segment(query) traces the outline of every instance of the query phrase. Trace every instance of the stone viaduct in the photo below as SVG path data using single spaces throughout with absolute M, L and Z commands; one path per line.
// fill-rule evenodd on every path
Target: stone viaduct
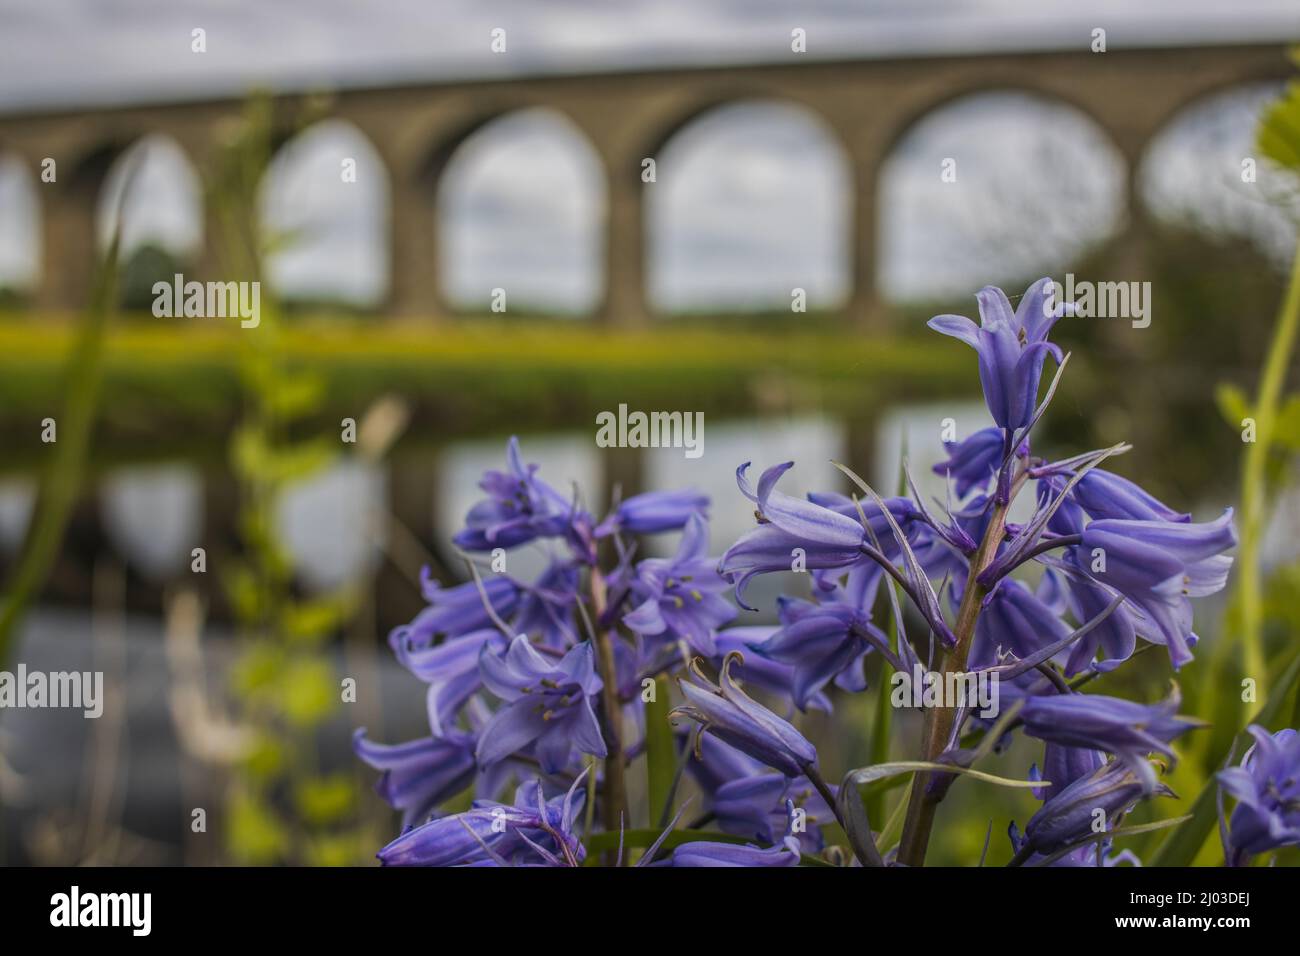
M 482 80 L 342 90 L 332 98 L 329 115 L 349 122 L 369 138 L 390 173 L 391 267 L 389 313 L 431 317 L 446 311 L 436 277 L 434 210 L 438 174 L 461 141 L 486 123 L 513 110 L 545 106 L 567 117 L 588 137 L 607 174 L 606 292 L 599 319 L 610 324 L 636 326 L 649 320 L 644 293 L 643 189 L 640 166 L 683 126 L 712 107 L 743 100 L 773 100 L 799 104 L 826 122 L 841 142 L 852 168 L 855 203 L 853 215 L 853 291 L 846 313 L 860 324 L 879 312 L 874 278 L 877 177 L 894 144 L 925 114 L 963 95 L 992 89 L 1029 92 L 1075 107 L 1105 131 L 1134 172 L 1146 145 L 1181 108 L 1208 94 L 1245 83 L 1282 79 L 1292 73 L 1282 43 L 1267 44 L 1089 51 L 1083 43 L 1078 50 L 840 61 L 804 59 L 758 65 Z M 163 132 L 176 140 L 202 176 L 216 136 L 241 109 L 240 98 L 213 100 L 0 115 L 0 149 L 16 153 L 35 174 L 45 156 L 57 159 L 59 180 L 41 186 L 43 251 L 38 307 L 60 311 L 75 309 L 86 300 L 94 252 L 96 199 L 112 160 L 141 136 Z M 286 106 L 303 94 L 281 94 L 278 104 Z

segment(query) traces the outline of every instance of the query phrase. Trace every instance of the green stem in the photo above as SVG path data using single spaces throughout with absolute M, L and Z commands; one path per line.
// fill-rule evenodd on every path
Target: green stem
M 602 694 L 607 753 L 605 767 L 603 820 L 606 830 L 616 832 L 628 825 L 627 795 L 625 776 L 625 759 L 622 742 L 622 709 L 618 691 L 612 633 L 608 629 L 596 627 L 596 650 L 603 683 Z M 604 612 L 606 601 L 605 581 L 599 571 L 593 568 L 591 574 L 594 620 L 599 621 Z
M 1260 554 L 1267 494 L 1266 468 L 1280 401 L 1300 321 L 1300 249 L 1298 245 L 1285 297 L 1279 311 L 1253 410 L 1256 423 L 1256 441 L 1247 448 L 1243 461 L 1241 483 L 1241 531 L 1236 579 L 1245 675 L 1261 682 L 1266 675 L 1263 641 L 1262 583 L 1260 576 Z M 1248 704 L 1248 718 L 1255 707 Z
M 998 546 L 1004 535 L 1009 504 L 1024 481 L 1023 472 L 1013 481 L 1007 504 L 996 504 L 983 540 L 971 561 L 965 589 L 954 627 L 956 644 L 942 654 L 938 671 L 943 675 L 964 671 L 983 599 L 988 592 L 978 581 L 979 576 L 995 558 Z M 923 866 L 938 803 L 942 797 L 928 791 L 933 773 L 918 773 L 914 776 L 898 856 L 899 863 L 910 866 Z M 926 709 L 923 720 L 923 760 L 933 761 L 941 754 L 952 734 L 956 713 L 956 708 L 943 706 Z

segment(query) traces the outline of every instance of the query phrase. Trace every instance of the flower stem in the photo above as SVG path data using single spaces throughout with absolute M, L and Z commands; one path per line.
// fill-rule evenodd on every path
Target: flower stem
M 622 709 L 619 697 L 612 633 L 608 629 L 598 627 L 595 632 L 598 662 L 603 684 L 602 690 L 603 714 L 607 753 L 605 764 L 603 819 L 606 830 L 616 833 L 627 821 L 627 796 L 625 776 L 625 758 L 622 742 Z M 594 616 L 598 622 L 603 615 L 606 603 L 606 590 L 604 578 L 594 567 L 591 571 L 591 588 Z
M 1263 647 L 1262 592 L 1260 576 L 1260 549 L 1267 492 L 1265 472 L 1278 414 L 1278 407 L 1300 322 L 1300 247 L 1298 245 L 1286 294 L 1279 311 L 1252 412 L 1256 420 L 1256 441 L 1247 447 L 1242 467 L 1241 512 L 1241 537 L 1237 556 L 1238 570 L 1236 575 L 1245 675 L 1261 681 L 1266 677 Z
M 965 589 L 954 627 L 955 645 L 941 654 L 940 671 L 943 675 L 964 671 L 982 602 L 988 590 L 978 582 L 979 575 L 994 559 L 1005 532 L 1006 518 L 1010 503 L 1026 478 L 1022 471 L 1012 480 L 1007 501 L 995 503 L 985 535 L 970 565 Z M 943 794 L 931 791 L 932 773 L 917 773 L 914 777 L 897 860 L 907 866 L 923 866 L 936 810 Z M 923 720 L 922 741 L 923 747 L 922 760 L 933 761 L 944 751 L 953 733 L 957 710 L 953 707 L 941 706 L 926 709 Z

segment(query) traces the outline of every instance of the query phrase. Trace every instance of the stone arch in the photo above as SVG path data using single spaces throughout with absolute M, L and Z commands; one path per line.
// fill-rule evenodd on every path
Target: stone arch
M 837 132 L 816 110 L 795 99 L 749 96 L 735 99 L 714 98 L 680 118 L 651 144 L 656 164 L 656 185 L 643 191 L 647 298 L 655 311 L 790 311 L 797 289 L 802 289 L 808 310 L 840 310 L 853 294 L 853 171 L 849 153 Z
M 1186 103 L 1170 115 L 1151 138 L 1141 158 L 1135 179 L 1138 189 L 1135 199 L 1154 219 L 1199 233 L 1247 240 L 1279 266 L 1286 266 L 1294 251 L 1300 208 L 1291 192 L 1293 177 L 1279 170 L 1259 155 L 1254 142 L 1256 124 L 1264 108 L 1283 91 L 1283 83 L 1261 81 L 1221 86 Z
M 260 185 L 259 212 L 273 249 L 266 262 L 266 275 L 282 299 L 331 307 L 372 308 L 384 302 L 389 290 L 391 247 L 389 227 L 391 186 L 388 168 L 368 137 L 349 121 L 327 117 L 283 140 L 273 155 Z
M 425 164 L 424 175 L 434 186 L 437 263 L 440 293 L 448 309 L 463 312 L 490 309 L 496 289 L 504 290 L 506 311 L 588 316 L 600 307 L 606 287 L 605 239 L 607 223 L 608 186 L 603 162 L 584 131 L 564 113 L 548 108 L 523 107 L 480 116 L 440 141 Z
M 910 112 L 888 138 L 877 178 L 876 264 L 883 297 L 894 300 L 940 299 L 973 292 L 986 283 L 1020 281 L 1070 266 L 1090 250 L 1122 232 L 1127 221 L 1129 173 L 1124 151 L 1095 115 L 1068 99 L 1021 87 L 991 86 L 938 99 Z
M 0 144 L 0 208 L 6 211 L 0 222 L 0 305 L 11 299 L 26 299 L 37 289 L 45 263 L 41 262 L 42 236 L 41 206 L 36 174 L 19 155 L 6 151 Z

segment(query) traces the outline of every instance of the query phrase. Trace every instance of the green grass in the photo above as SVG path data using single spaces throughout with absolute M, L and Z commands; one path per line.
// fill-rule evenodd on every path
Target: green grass
M 328 320 L 303 316 L 282 329 L 282 352 L 289 367 L 313 370 L 325 379 L 327 400 L 315 425 L 362 413 L 372 398 L 392 391 L 412 403 L 417 434 L 439 439 L 522 428 L 575 427 L 593 423 L 595 413 L 626 401 L 632 408 L 701 411 L 718 417 L 815 409 L 844 414 L 891 401 L 971 394 L 969 358 L 962 350 L 929 341 L 763 322 L 754 328 L 667 326 L 642 330 L 612 330 L 571 322 L 477 318 L 437 324 L 366 319 Z M 138 316 L 116 325 L 105 342 L 100 450 L 132 458 L 161 443 L 174 450 L 209 440 L 236 420 L 240 398 L 238 371 L 241 350 L 267 330 L 240 328 L 235 320 L 164 320 Z M 0 318 L 0 436 L 12 453 L 1 467 L 12 468 L 41 451 L 33 424 L 58 405 L 61 370 L 74 342 L 74 327 L 51 317 L 28 314 Z

